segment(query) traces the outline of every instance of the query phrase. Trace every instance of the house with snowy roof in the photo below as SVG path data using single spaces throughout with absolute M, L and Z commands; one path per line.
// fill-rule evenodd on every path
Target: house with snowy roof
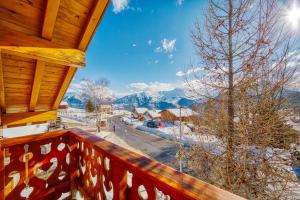
M 145 120 L 160 120 L 161 118 L 160 110 L 148 110 L 144 115 Z
M 196 115 L 196 113 L 192 110 L 188 108 L 176 108 L 172 109 L 167 109 L 163 110 L 160 112 L 162 120 L 174 123 L 176 121 L 181 121 L 179 120 L 186 122 L 191 121 L 192 117 Z
M 140 108 L 135 108 L 132 110 L 132 114 L 133 118 L 137 119 L 142 120 L 144 119 L 144 115 L 148 110 L 149 109 L 142 107 L 138 107 Z

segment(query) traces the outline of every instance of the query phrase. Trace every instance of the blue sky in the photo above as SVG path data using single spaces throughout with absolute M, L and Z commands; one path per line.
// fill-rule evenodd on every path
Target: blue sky
M 180 86 L 182 82 L 181 78 L 175 74 L 188 66 L 190 62 L 195 60 L 195 55 L 190 34 L 197 16 L 200 19 L 207 0 L 112 0 L 112 1 L 87 51 L 87 66 L 83 69 L 78 70 L 73 82 L 77 82 L 83 78 L 96 80 L 100 77 L 104 77 L 110 80 L 110 88 L 116 93 L 126 93 L 150 88 L 160 90 L 168 90 L 173 87 Z

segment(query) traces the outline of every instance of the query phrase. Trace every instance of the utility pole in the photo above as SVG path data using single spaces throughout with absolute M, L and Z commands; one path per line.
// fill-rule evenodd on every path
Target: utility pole
M 180 121 L 180 131 L 179 146 L 180 144 L 179 153 L 179 164 L 180 172 L 182 172 L 182 122 L 181 111 L 182 107 L 180 105 L 179 109 Z

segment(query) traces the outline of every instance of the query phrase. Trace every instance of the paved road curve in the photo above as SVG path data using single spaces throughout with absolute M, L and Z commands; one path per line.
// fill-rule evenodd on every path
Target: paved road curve
M 131 146 L 143 152 L 158 161 L 178 169 L 178 163 L 176 160 L 175 156 L 178 150 L 178 148 L 174 142 L 167 140 L 162 138 L 136 129 L 121 122 L 121 118 L 119 116 L 115 116 L 107 120 L 111 128 L 115 124 L 115 134 L 121 138 Z

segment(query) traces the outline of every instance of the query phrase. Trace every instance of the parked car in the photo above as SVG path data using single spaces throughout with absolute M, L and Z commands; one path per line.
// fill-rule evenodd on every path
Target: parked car
M 151 120 L 147 121 L 144 121 L 143 125 L 148 127 L 151 128 L 158 128 L 158 126 L 156 122 Z
M 157 126 L 162 127 L 166 126 L 166 125 L 163 121 L 155 120 L 153 121 Z

